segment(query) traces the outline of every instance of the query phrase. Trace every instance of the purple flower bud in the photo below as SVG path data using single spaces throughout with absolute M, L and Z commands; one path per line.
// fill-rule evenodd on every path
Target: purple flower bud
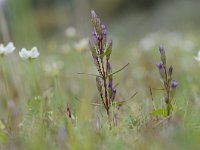
M 101 35 L 101 20 L 98 18 L 96 18 L 95 27 L 96 31 L 98 35 Z
M 112 100 L 113 102 L 116 96 L 116 88 L 113 87 L 112 90 Z
M 101 25 L 102 33 L 102 42 L 104 46 L 106 43 L 107 37 L 107 33 L 106 28 L 104 24 Z
M 159 47 L 159 50 L 161 55 L 165 55 L 165 51 L 163 46 L 162 43 Z
M 164 73 L 165 75 L 163 63 L 161 62 L 159 63 L 156 64 L 156 65 L 159 70 L 161 77 L 164 78 Z
M 101 78 L 98 76 L 96 76 L 96 82 L 99 93 L 102 93 L 102 85 Z
M 173 79 L 170 83 L 171 87 L 170 88 L 171 93 L 170 94 L 171 98 L 173 98 L 175 93 L 176 88 L 178 85 L 178 83 L 174 80 Z
M 178 83 L 174 80 L 173 80 L 170 82 L 171 86 L 171 91 L 175 91 L 175 90 L 178 85 Z
M 94 32 L 93 30 L 92 35 L 92 39 L 94 43 L 96 46 L 97 48 L 98 44 L 98 36 L 95 30 Z
M 172 64 L 169 68 L 168 74 L 171 78 L 173 71 L 173 69 Z
M 162 60 L 163 64 L 166 64 L 166 60 L 165 51 L 163 45 L 160 45 L 159 49 L 161 57 L 161 62 Z
M 112 70 L 111 64 L 108 62 L 107 63 L 107 74 L 111 74 Z
M 108 52 L 108 50 L 112 50 L 112 44 L 113 42 L 111 38 L 108 43 L 107 50 Z M 110 59 L 110 55 L 111 53 L 108 55 L 106 55 L 106 59 L 109 60 Z
M 91 16 L 92 18 L 96 18 L 97 16 L 94 10 L 91 10 Z
M 97 16 L 94 10 L 91 10 L 91 19 L 93 24 L 95 25 L 96 24 L 96 20 Z

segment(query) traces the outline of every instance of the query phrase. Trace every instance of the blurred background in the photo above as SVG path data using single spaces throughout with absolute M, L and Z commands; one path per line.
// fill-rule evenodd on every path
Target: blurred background
M 1 21 L 0 26 L 0 41 L 7 42 L 11 40 L 20 45 L 29 44 L 44 43 L 41 41 L 46 41 L 53 39 L 65 41 L 63 37 L 66 29 L 71 26 L 76 29 L 78 37 L 81 38 L 88 36 L 91 28 L 89 14 L 91 9 L 94 9 L 104 22 L 105 22 L 109 29 L 109 33 L 115 34 L 121 40 L 128 40 L 137 39 L 148 33 L 155 32 L 159 30 L 177 31 L 186 32 L 197 29 L 200 24 L 199 16 L 200 18 L 200 1 L 196 0 L 119 0 L 44 0 L 22 0 L 18 1 L 14 0 L 0 0 Z

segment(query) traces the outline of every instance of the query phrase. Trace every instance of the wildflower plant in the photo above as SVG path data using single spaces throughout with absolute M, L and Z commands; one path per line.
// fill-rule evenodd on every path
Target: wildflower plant
M 110 109 L 114 102 L 116 97 L 116 93 L 117 93 L 116 87 L 113 83 L 113 75 L 118 72 L 120 71 L 127 66 L 127 65 L 115 72 L 112 72 L 112 67 L 110 62 L 110 58 L 112 51 L 112 40 L 111 38 L 108 42 L 107 39 L 107 34 L 106 27 L 101 21 L 96 14 L 94 10 L 92 10 L 91 13 L 91 20 L 93 24 L 94 30 L 92 33 L 92 37 L 89 43 L 94 63 L 98 71 L 98 75 L 96 75 L 96 83 L 99 94 L 104 107 L 106 110 L 108 117 L 110 114 Z
M 8 83 L 7 76 L 7 70 L 5 62 L 5 56 L 11 54 L 15 49 L 15 47 L 13 43 L 11 42 L 10 42 L 5 46 L 2 44 L 0 44 L 0 48 L 1 62 L 1 66 L 3 74 L 4 82 L 4 84 L 7 98 L 9 95 Z
M 37 78 L 36 77 L 32 62 L 32 60 L 38 58 L 40 54 L 38 51 L 37 47 L 34 47 L 30 50 L 28 50 L 24 48 L 21 49 L 21 51 L 19 51 L 19 55 L 22 59 L 27 60 L 29 60 L 29 63 L 30 67 L 29 65 L 30 70 L 29 70 L 32 77 L 33 83 L 32 87 L 34 92 L 34 94 L 36 94 L 38 90 Z
M 157 63 L 156 65 L 159 71 L 161 77 L 161 81 L 163 86 L 162 91 L 163 89 L 164 93 L 163 99 L 165 103 L 166 108 L 164 109 L 157 110 L 155 111 L 159 114 L 161 111 L 161 114 L 165 116 L 169 116 L 172 112 L 174 107 L 174 102 L 173 100 L 176 89 L 178 85 L 177 81 L 172 79 L 173 69 L 172 65 L 171 64 L 169 68 L 167 68 L 167 65 L 165 51 L 163 45 L 160 45 L 159 49 L 161 58 L 161 62 Z

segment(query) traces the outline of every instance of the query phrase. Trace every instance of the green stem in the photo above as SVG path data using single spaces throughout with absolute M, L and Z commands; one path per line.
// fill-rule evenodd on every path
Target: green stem
M 29 66 L 30 70 L 29 69 L 31 76 L 33 85 L 32 83 L 32 90 L 34 91 L 34 95 L 38 94 L 37 84 L 37 80 L 35 74 L 34 67 L 33 66 L 32 59 L 29 59 L 29 64 L 30 68 Z
M 9 97 L 9 90 L 8 85 L 7 72 L 5 62 L 4 56 L 1 56 L 1 61 L 3 76 L 4 83 L 6 94 L 6 96 Z

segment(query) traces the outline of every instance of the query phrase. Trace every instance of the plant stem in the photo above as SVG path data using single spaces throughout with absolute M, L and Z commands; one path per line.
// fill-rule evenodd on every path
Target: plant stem
M 6 96 L 9 97 L 9 90 L 8 86 L 7 73 L 7 69 L 6 68 L 4 56 L 1 56 L 1 61 L 3 76 L 4 84 L 5 88 Z
M 31 75 L 32 81 L 33 82 L 32 86 L 34 93 L 35 96 L 38 92 L 37 85 L 37 80 L 35 74 L 34 67 L 33 66 L 32 59 L 29 59 L 29 64 L 30 68 L 29 66 L 30 70 L 29 70 Z

